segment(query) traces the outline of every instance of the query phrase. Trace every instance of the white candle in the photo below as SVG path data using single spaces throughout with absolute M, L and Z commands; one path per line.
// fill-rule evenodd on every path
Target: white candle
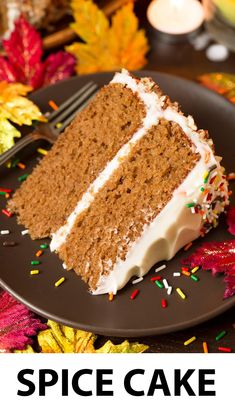
M 155 0 L 148 6 L 147 16 L 149 21 L 154 28 L 165 33 L 178 35 L 187 33 L 192 32 L 198 28 L 202 23 L 204 19 L 204 13 L 203 8 L 201 4 L 198 0 Z

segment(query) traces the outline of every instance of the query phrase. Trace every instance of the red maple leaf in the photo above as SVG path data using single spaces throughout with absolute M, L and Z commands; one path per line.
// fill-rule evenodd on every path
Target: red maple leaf
M 75 60 L 74 56 L 68 53 L 63 51 L 59 51 L 59 52 L 49 55 L 44 64 L 44 85 L 53 84 L 64 79 L 69 77 L 74 72 Z
M 31 337 L 35 335 L 38 331 L 46 328 L 46 325 L 41 322 L 38 318 L 23 305 L 18 302 L 11 296 L 6 292 L 0 290 L 0 351 L 9 352 L 15 349 L 24 349 L 28 345 L 32 343 Z
M 11 82 L 15 82 L 17 78 L 17 75 L 14 69 L 10 63 L 4 58 L 0 56 L 0 80 L 3 81 Z
M 210 242 L 202 244 L 193 254 L 183 261 L 184 264 L 188 264 L 190 267 L 201 266 L 203 270 L 211 270 L 213 274 L 218 273 L 224 273 L 225 277 L 226 287 L 224 295 L 224 299 L 235 295 L 235 240 L 227 240 L 229 241 L 217 242 Z
M 52 54 L 43 62 L 42 59 L 43 51 L 41 35 L 28 22 L 23 16 L 20 16 L 18 20 L 15 21 L 15 27 L 9 39 L 3 41 L 3 45 L 8 58 L 0 57 L 0 80 L 4 80 L 10 82 L 20 82 L 24 84 L 29 85 L 33 88 L 40 88 L 41 86 L 50 84 L 69 77 L 74 71 L 75 59 L 69 52 L 59 52 Z

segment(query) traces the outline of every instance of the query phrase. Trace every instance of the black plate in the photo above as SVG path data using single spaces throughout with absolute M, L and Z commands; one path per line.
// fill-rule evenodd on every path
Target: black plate
M 224 284 L 221 276 L 212 277 L 211 273 L 199 272 L 200 281 L 196 283 L 185 277 L 172 277 L 173 272 L 179 270 L 181 259 L 187 257 L 184 251 L 179 252 L 174 259 L 167 263 L 167 267 L 162 274 L 175 287 L 180 286 L 188 296 L 184 302 L 175 291 L 168 299 L 168 307 L 162 310 L 161 303 L 162 296 L 166 297 L 164 290 L 158 289 L 149 279 L 154 273 L 154 267 L 148 274 L 143 282 L 139 284 L 140 294 L 134 301 L 130 301 L 130 295 L 135 287 L 130 283 L 122 290 L 118 294 L 113 302 L 109 302 L 107 295 L 93 296 L 88 293 L 86 285 L 72 272 L 65 272 L 58 258 L 47 249 L 41 258 L 42 262 L 40 266 L 41 273 L 37 276 L 30 276 L 30 260 L 35 259 L 35 252 L 39 249 L 40 241 L 32 241 L 28 235 L 22 237 L 20 232 L 23 228 L 17 225 L 15 218 L 8 218 L 1 214 L 1 222 L 0 229 L 10 229 L 12 233 L 8 236 L 0 236 L 1 241 L 7 240 L 15 240 L 19 245 L 11 248 L 1 247 L 0 253 L 1 275 L 0 284 L 8 291 L 31 309 L 44 316 L 70 326 L 94 332 L 98 334 L 124 336 L 132 337 L 164 333 L 174 331 L 195 325 L 211 318 L 235 305 L 235 297 L 223 301 Z M 215 142 L 217 154 L 222 154 L 227 171 L 234 171 L 235 151 L 235 108 L 222 97 L 189 81 L 171 76 L 152 72 L 138 72 L 137 76 L 151 76 L 172 99 L 180 102 L 184 111 L 194 115 L 196 121 L 201 128 L 208 129 Z M 93 80 L 101 86 L 110 81 L 113 74 L 104 73 L 81 77 L 75 77 L 51 87 L 39 91 L 33 94 L 32 98 L 44 112 L 48 110 L 48 101 L 52 99 L 59 104 L 89 80 Z M 4 168 L 0 173 L 0 186 L 9 187 L 15 189 L 19 184 L 17 179 L 23 172 L 17 168 L 9 170 Z M 222 219 L 218 228 L 210 232 L 203 241 L 224 240 L 232 237 L 227 233 L 224 219 Z M 20 158 L 27 164 L 27 172 L 35 165 L 37 155 L 36 150 L 37 144 L 28 148 L 20 154 Z M 66 282 L 58 288 L 54 288 L 54 282 L 64 274 Z M 190 254 L 203 240 L 199 239 L 187 253 Z M 6 202 L 1 196 L 1 209 Z M 44 141 L 43 146 L 47 146 Z

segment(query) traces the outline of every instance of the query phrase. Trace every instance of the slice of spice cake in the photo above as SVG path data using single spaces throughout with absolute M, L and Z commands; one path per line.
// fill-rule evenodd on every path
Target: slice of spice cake
M 112 160 L 121 147 L 130 140 L 134 133 L 139 130 L 146 110 L 144 105 L 137 95 L 120 83 L 115 83 L 101 89 L 86 109 L 79 113 L 73 122 L 60 136 L 53 147 L 34 170 L 33 172 L 16 192 L 9 204 L 9 209 L 18 214 L 18 221 L 28 229 L 32 238 L 39 238 L 48 237 L 66 223 L 68 217 L 76 207 L 77 202 L 88 189 L 91 183 L 101 174 L 108 162 Z
M 132 276 L 143 276 L 158 261 L 172 258 L 179 249 L 217 225 L 217 219 L 228 203 L 227 183 L 219 157 L 215 156 L 212 142 L 205 131 L 197 129 L 191 116 L 185 117 L 176 104 L 172 104 L 151 79 L 136 79 L 125 70 L 116 74 L 110 84 L 101 90 L 87 108 L 80 113 L 72 124 L 60 137 L 52 149 L 17 192 L 10 203 L 10 209 L 18 214 L 19 222 L 28 228 L 33 239 L 52 235 L 51 250 L 56 251 L 67 269 L 72 269 L 88 283 L 93 294 L 115 293 L 125 285 Z

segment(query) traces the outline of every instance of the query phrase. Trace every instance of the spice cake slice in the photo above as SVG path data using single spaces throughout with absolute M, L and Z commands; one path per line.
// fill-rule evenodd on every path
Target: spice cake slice
M 93 294 L 115 293 L 125 285 L 132 275 L 142 276 L 158 261 L 172 258 L 181 247 L 207 232 L 216 225 L 219 214 L 223 212 L 228 202 L 227 184 L 219 158 L 214 155 L 213 144 L 205 131 L 197 129 L 191 116 L 185 117 L 176 104 L 172 104 L 151 79 L 136 79 L 124 70 L 116 74 L 110 84 L 103 88 L 87 109 L 82 112 L 60 138 L 39 166 L 16 193 L 11 202 L 10 208 L 19 214 L 19 221 L 28 227 L 33 238 L 52 235 L 51 250 L 56 251 L 67 269 L 72 269 L 87 282 Z M 49 186 L 48 201 L 45 195 L 45 181 Z M 42 204 L 47 204 L 46 208 L 45 219 L 42 212 Z M 38 191 L 39 195 L 31 201 L 31 197 Z M 46 213 L 52 208 L 51 214 Z M 77 166 L 81 166 L 81 173 Z
M 33 172 L 16 192 L 9 204 L 9 209 L 18 214 L 18 221 L 28 229 L 32 239 L 48 237 L 65 223 L 68 217 L 74 209 L 78 201 L 87 190 L 92 182 L 100 175 L 106 165 L 115 155 L 122 146 L 127 142 L 139 128 L 145 115 L 145 107 L 136 94 L 120 84 L 112 84 L 101 89 L 86 109 L 79 113 L 69 127 L 60 136 L 53 147 L 34 170 Z

